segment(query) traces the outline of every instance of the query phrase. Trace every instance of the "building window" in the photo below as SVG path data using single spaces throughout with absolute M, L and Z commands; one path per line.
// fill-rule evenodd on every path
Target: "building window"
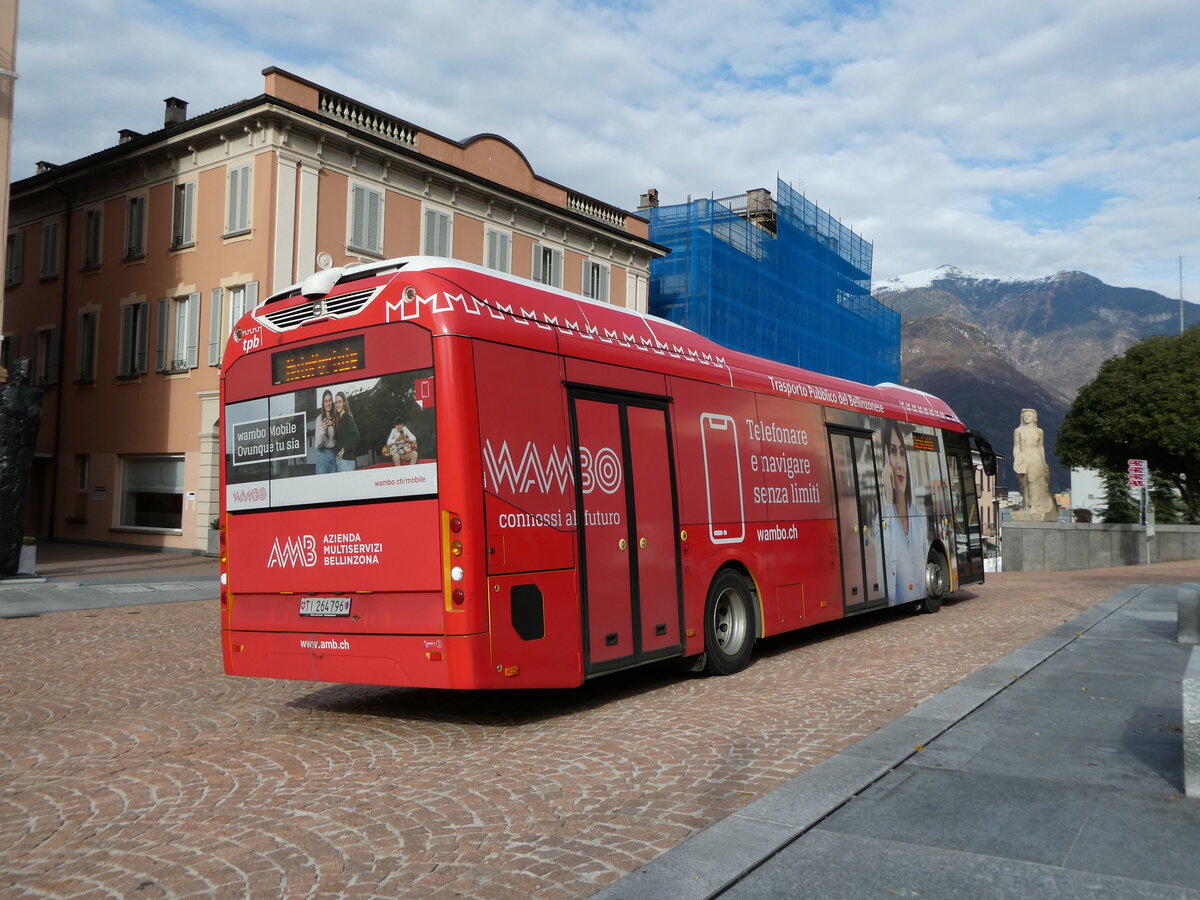
M 84 216 L 82 266 L 84 270 L 99 268 L 101 262 L 102 236 L 102 209 L 86 209 Z
M 121 309 L 121 325 L 120 354 L 118 362 L 118 377 L 131 377 L 143 374 L 147 371 L 149 321 L 149 301 L 144 301 L 125 305 Z
M 156 371 L 168 374 L 183 372 L 198 366 L 200 303 L 200 292 L 195 292 L 184 296 L 160 299 L 158 303 L 158 317 L 156 337 Z
M 77 486 L 77 492 L 86 494 L 89 489 L 90 454 L 76 454 Z
M 0 368 L 10 369 L 13 363 L 19 355 L 19 335 L 12 332 L 0 334 Z
M 532 279 L 536 282 L 560 288 L 562 287 L 563 258 L 563 251 L 542 245 L 536 244 L 533 249 Z
M 194 227 L 196 182 L 186 182 L 175 186 L 173 212 L 173 228 L 171 249 L 175 250 L 193 246 L 195 242 L 195 232 Z
M 98 321 L 99 315 L 97 311 L 90 310 L 79 313 L 78 322 L 78 338 L 75 375 L 76 383 L 85 384 L 95 383 L 96 370 L 98 335 Z
M 10 286 L 19 284 L 23 280 L 24 232 L 17 231 L 7 235 L 5 285 Z
M 61 344 L 61 331 L 56 327 L 50 326 L 38 329 L 35 333 L 33 372 L 33 379 L 35 384 L 42 385 L 54 384 L 58 382 L 58 374 L 59 356 Z
M 226 335 L 232 332 L 233 328 L 245 313 L 258 306 L 259 282 L 250 282 L 243 286 L 230 289 L 230 312 L 229 325 L 226 331 Z
M 73 503 L 74 508 L 73 515 L 68 517 L 69 521 L 80 523 L 87 522 L 89 484 L 90 478 L 90 454 L 75 454 L 76 480 L 76 490 Z
M 128 197 L 126 208 L 125 239 L 125 260 L 133 260 L 145 258 L 147 199 L 144 195 Z
M 251 282 L 246 284 L 228 289 L 229 304 L 228 317 L 225 317 L 224 302 L 225 289 L 217 288 L 212 290 L 211 295 L 208 349 L 208 366 L 220 366 L 223 347 L 235 325 L 245 313 L 258 305 L 259 282 Z
M 250 229 L 250 197 L 251 169 L 250 165 L 243 165 L 229 170 L 227 178 L 227 206 L 226 237 L 247 233 Z
M 348 244 L 349 250 L 382 256 L 383 192 L 361 185 L 353 185 L 351 189 L 350 229 Z
M 582 294 L 586 297 L 606 303 L 610 302 L 610 270 L 608 266 L 593 262 L 589 260 L 584 260 L 583 267 Z
M 19 284 L 23 278 L 23 265 L 24 247 L 23 232 L 17 231 L 7 235 L 6 256 L 6 264 L 5 283 L 9 286 Z
M 646 276 L 627 271 L 626 282 L 626 306 L 636 311 L 644 313 L 648 312 L 648 280 Z
M 42 237 L 41 256 L 39 274 L 43 279 L 58 275 L 60 224 L 57 220 L 43 223 L 42 230 Z
M 121 527 L 161 530 L 179 530 L 182 526 L 184 457 L 180 456 L 130 456 L 122 458 L 121 477 L 120 514 L 119 523 Z
M 509 233 L 488 229 L 486 238 L 485 261 L 486 267 L 505 273 L 511 273 L 511 237 Z
M 452 220 L 449 214 L 440 210 L 428 208 L 424 210 L 424 225 L 423 254 L 430 256 L 451 257 L 451 226 Z

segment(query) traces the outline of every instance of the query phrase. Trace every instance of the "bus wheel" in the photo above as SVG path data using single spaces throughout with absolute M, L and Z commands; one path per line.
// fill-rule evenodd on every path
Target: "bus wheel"
M 918 611 L 931 614 L 939 611 L 942 605 L 942 600 L 949 587 L 949 572 L 945 557 L 938 550 L 932 550 L 927 561 L 926 572 L 926 597 L 918 603 Z
M 705 673 L 712 675 L 728 675 L 743 670 L 749 662 L 755 638 L 755 617 L 750 592 L 744 579 L 734 571 L 728 569 L 719 573 L 710 587 L 705 609 Z

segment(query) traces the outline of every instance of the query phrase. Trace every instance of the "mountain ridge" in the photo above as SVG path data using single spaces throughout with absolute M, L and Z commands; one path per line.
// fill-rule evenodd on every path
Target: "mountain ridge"
M 901 383 L 935 394 L 948 402 L 968 425 L 982 431 L 1000 454 L 1011 460 L 1013 435 L 1022 407 L 1037 409 L 1052 473 L 1052 488 L 1059 492 L 1069 487 L 1069 473 L 1052 458 L 1058 429 L 1079 388 L 1094 377 L 1101 363 L 1150 335 L 1179 333 L 1180 303 L 1150 290 L 1114 287 L 1084 272 L 1064 271 L 1045 277 L 995 277 L 944 266 L 876 284 L 874 296 L 902 315 Z M 1186 325 L 1200 323 L 1200 307 L 1186 302 L 1183 307 Z M 1010 462 L 1000 468 L 1001 485 L 1017 486 Z

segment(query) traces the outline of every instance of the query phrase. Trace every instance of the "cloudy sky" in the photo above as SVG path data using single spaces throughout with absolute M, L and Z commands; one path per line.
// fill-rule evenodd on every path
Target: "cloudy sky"
M 20 11 L 13 160 L 14 178 L 33 174 L 35 161 L 66 162 L 114 144 L 121 127 L 146 132 L 162 127 L 162 98 L 178 95 L 195 115 L 262 92 L 261 69 L 272 64 L 456 140 L 493 131 L 516 143 L 540 175 L 627 209 L 650 187 L 658 188 L 664 204 L 773 186 L 777 174 L 874 244 L 875 281 L 945 264 L 998 276 L 1041 275 L 1077 268 L 1117 285 L 1151 288 L 1176 298 L 1182 256 L 1185 298 L 1200 299 L 1200 8 L 1196 0 L 662 0 L 54 0 L 23 0 Z

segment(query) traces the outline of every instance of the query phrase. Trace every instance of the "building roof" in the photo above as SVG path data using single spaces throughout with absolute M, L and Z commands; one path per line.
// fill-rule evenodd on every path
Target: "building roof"
M 10 194 L 14 200 L 47 187 L 85 176 L 125 159 L 133 158 L 173 138 L 200 132 L 221 121 L 271 107 L 290 115 L 337 128 L 359 141 L 462 179 L 474 181 L 498 194 L 519 195 L 523 201 L 586 224 L 590 228 L 612 232 L 643 245 L 655 255 L 665 254 L 669 249 L 623 226 L 626 219 L 645 224 L 646 218 L 588 196 L 536 174 L 524 153 L 508 139 L 493 133 L 479 133 L 461 141 L 445 137 L 347 97 L 273 66 L 263 70 L 269 92 L 217 108 L 145 134 L 124 130 L 125 141 L 12 183 Z M 391 139 L 355 123 L 354 118 L 387 123 L 395 130 L 407 132 L 467 152 L 482 141 L 496 141 L 510 149 L 519 158 L 536 182 L 565 193 L 577 208 L 553 203 L 514 186 L 421 151 L 415 144 Z M 305 94 L 327 97 L 353 111 L 355 116 L 336 116 L 304 104 Z

